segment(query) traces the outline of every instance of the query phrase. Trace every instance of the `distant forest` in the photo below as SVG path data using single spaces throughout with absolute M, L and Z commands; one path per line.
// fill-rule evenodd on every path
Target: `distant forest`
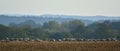
M 36 23 L 32 20 L 28 20 L 21 23 L 10 23 L 7 27 L 7 25 L 0 24 L 0 39 L 11 38 L 28 38 L 35 39 L 37 38 L 45 40 L 46 39 L 56 39 L 71 38 L 77 38 L 75 39 L 83 38 L 87 38 L 85 39 L 90 38 L 90 39 L 92 38 L 96 39 L 111 38 L 115 38 L 120 39 L 120 21 L 112 21 L 114 22 L 107 20 L 102 21 L 104 22 L 95 22 L 91 24 L 87 25 L 80 20 L 76 19 L 73 20 L 67 21 L 66 21 L 59 23 L 58 21 L 52 20 L 45 22 L 41 25 Z

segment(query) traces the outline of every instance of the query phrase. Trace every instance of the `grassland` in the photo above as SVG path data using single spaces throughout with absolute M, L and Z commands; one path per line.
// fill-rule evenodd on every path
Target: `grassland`
M 120 42 L 114 42 L 110 41 L 112 42 L 106 42 L 108 41 L 104 42 L 95 42 L 91 41 L 91 42 L 86 41 L 82 42 L 74 42 L 76 41 L 72 42 L 74 41 L 70 42 L 50 42 L 45 41 L 41 42 L 9 42 L 5 43 L 7 42 L 4 43 L 0 43 L 0 51 L 120 51 Z

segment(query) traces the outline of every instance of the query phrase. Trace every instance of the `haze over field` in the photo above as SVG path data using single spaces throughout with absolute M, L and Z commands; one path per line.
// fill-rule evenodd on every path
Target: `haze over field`
M 120 16 L 120 0 L 0 0 L 0 14 L 31 14 L 29 15 L 33 14 L 35 15 L 48 14 L 52 14 L 67 15 L 79 15 L 84 16 L 82 15 L 87 16 L 99 15 L 112 16 Z

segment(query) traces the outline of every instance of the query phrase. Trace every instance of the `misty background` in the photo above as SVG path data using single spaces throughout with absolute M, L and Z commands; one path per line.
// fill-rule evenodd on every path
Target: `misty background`
M 50 14 L 69 15 L 73 15 L 88 16 L 94 16 L 98 15 L 111 16 L 120 16 L 120 0 L 0 0 L 0 14 L 27 14 L 31 15 L 31 14 L 35 15 Z
M 120 5 L 120 0 L 0 0 L 0 40 L 2 40 L 10 38 L 25 38 L 36 39 L 36 38 L 44 40 L 53 39 L 57 39 L 55 40 L 61 39 L 68 38 L 83 39 L 106 39 L 113 38 L 120 39 Z

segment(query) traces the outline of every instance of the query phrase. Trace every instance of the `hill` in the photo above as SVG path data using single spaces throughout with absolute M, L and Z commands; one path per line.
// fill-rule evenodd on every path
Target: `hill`
M 0 15 L 0 24 L 9 25 L 11 23 L 19 23 L 24 22 L 28 20 L 32 20 L 36 22 L 35 23 L 39 24 L 43 24 L 45 22 L 49 22 L 47 21 L 54 20 L 59 22 L 59 23 L 68 21 L 76 19 L 80 20 L 86 24 L 86 25 L 90 24 L 94 22 L 98 22 L 96 21 L 100 22 L 104 20 L 107 20 L 116 21 L 120 20 L 120 17 L 115 17 L 101 16 L 81 16 L 67 15 L 56 15 L 46 14 L 44 15 L 37 16 L 35 15 Z

